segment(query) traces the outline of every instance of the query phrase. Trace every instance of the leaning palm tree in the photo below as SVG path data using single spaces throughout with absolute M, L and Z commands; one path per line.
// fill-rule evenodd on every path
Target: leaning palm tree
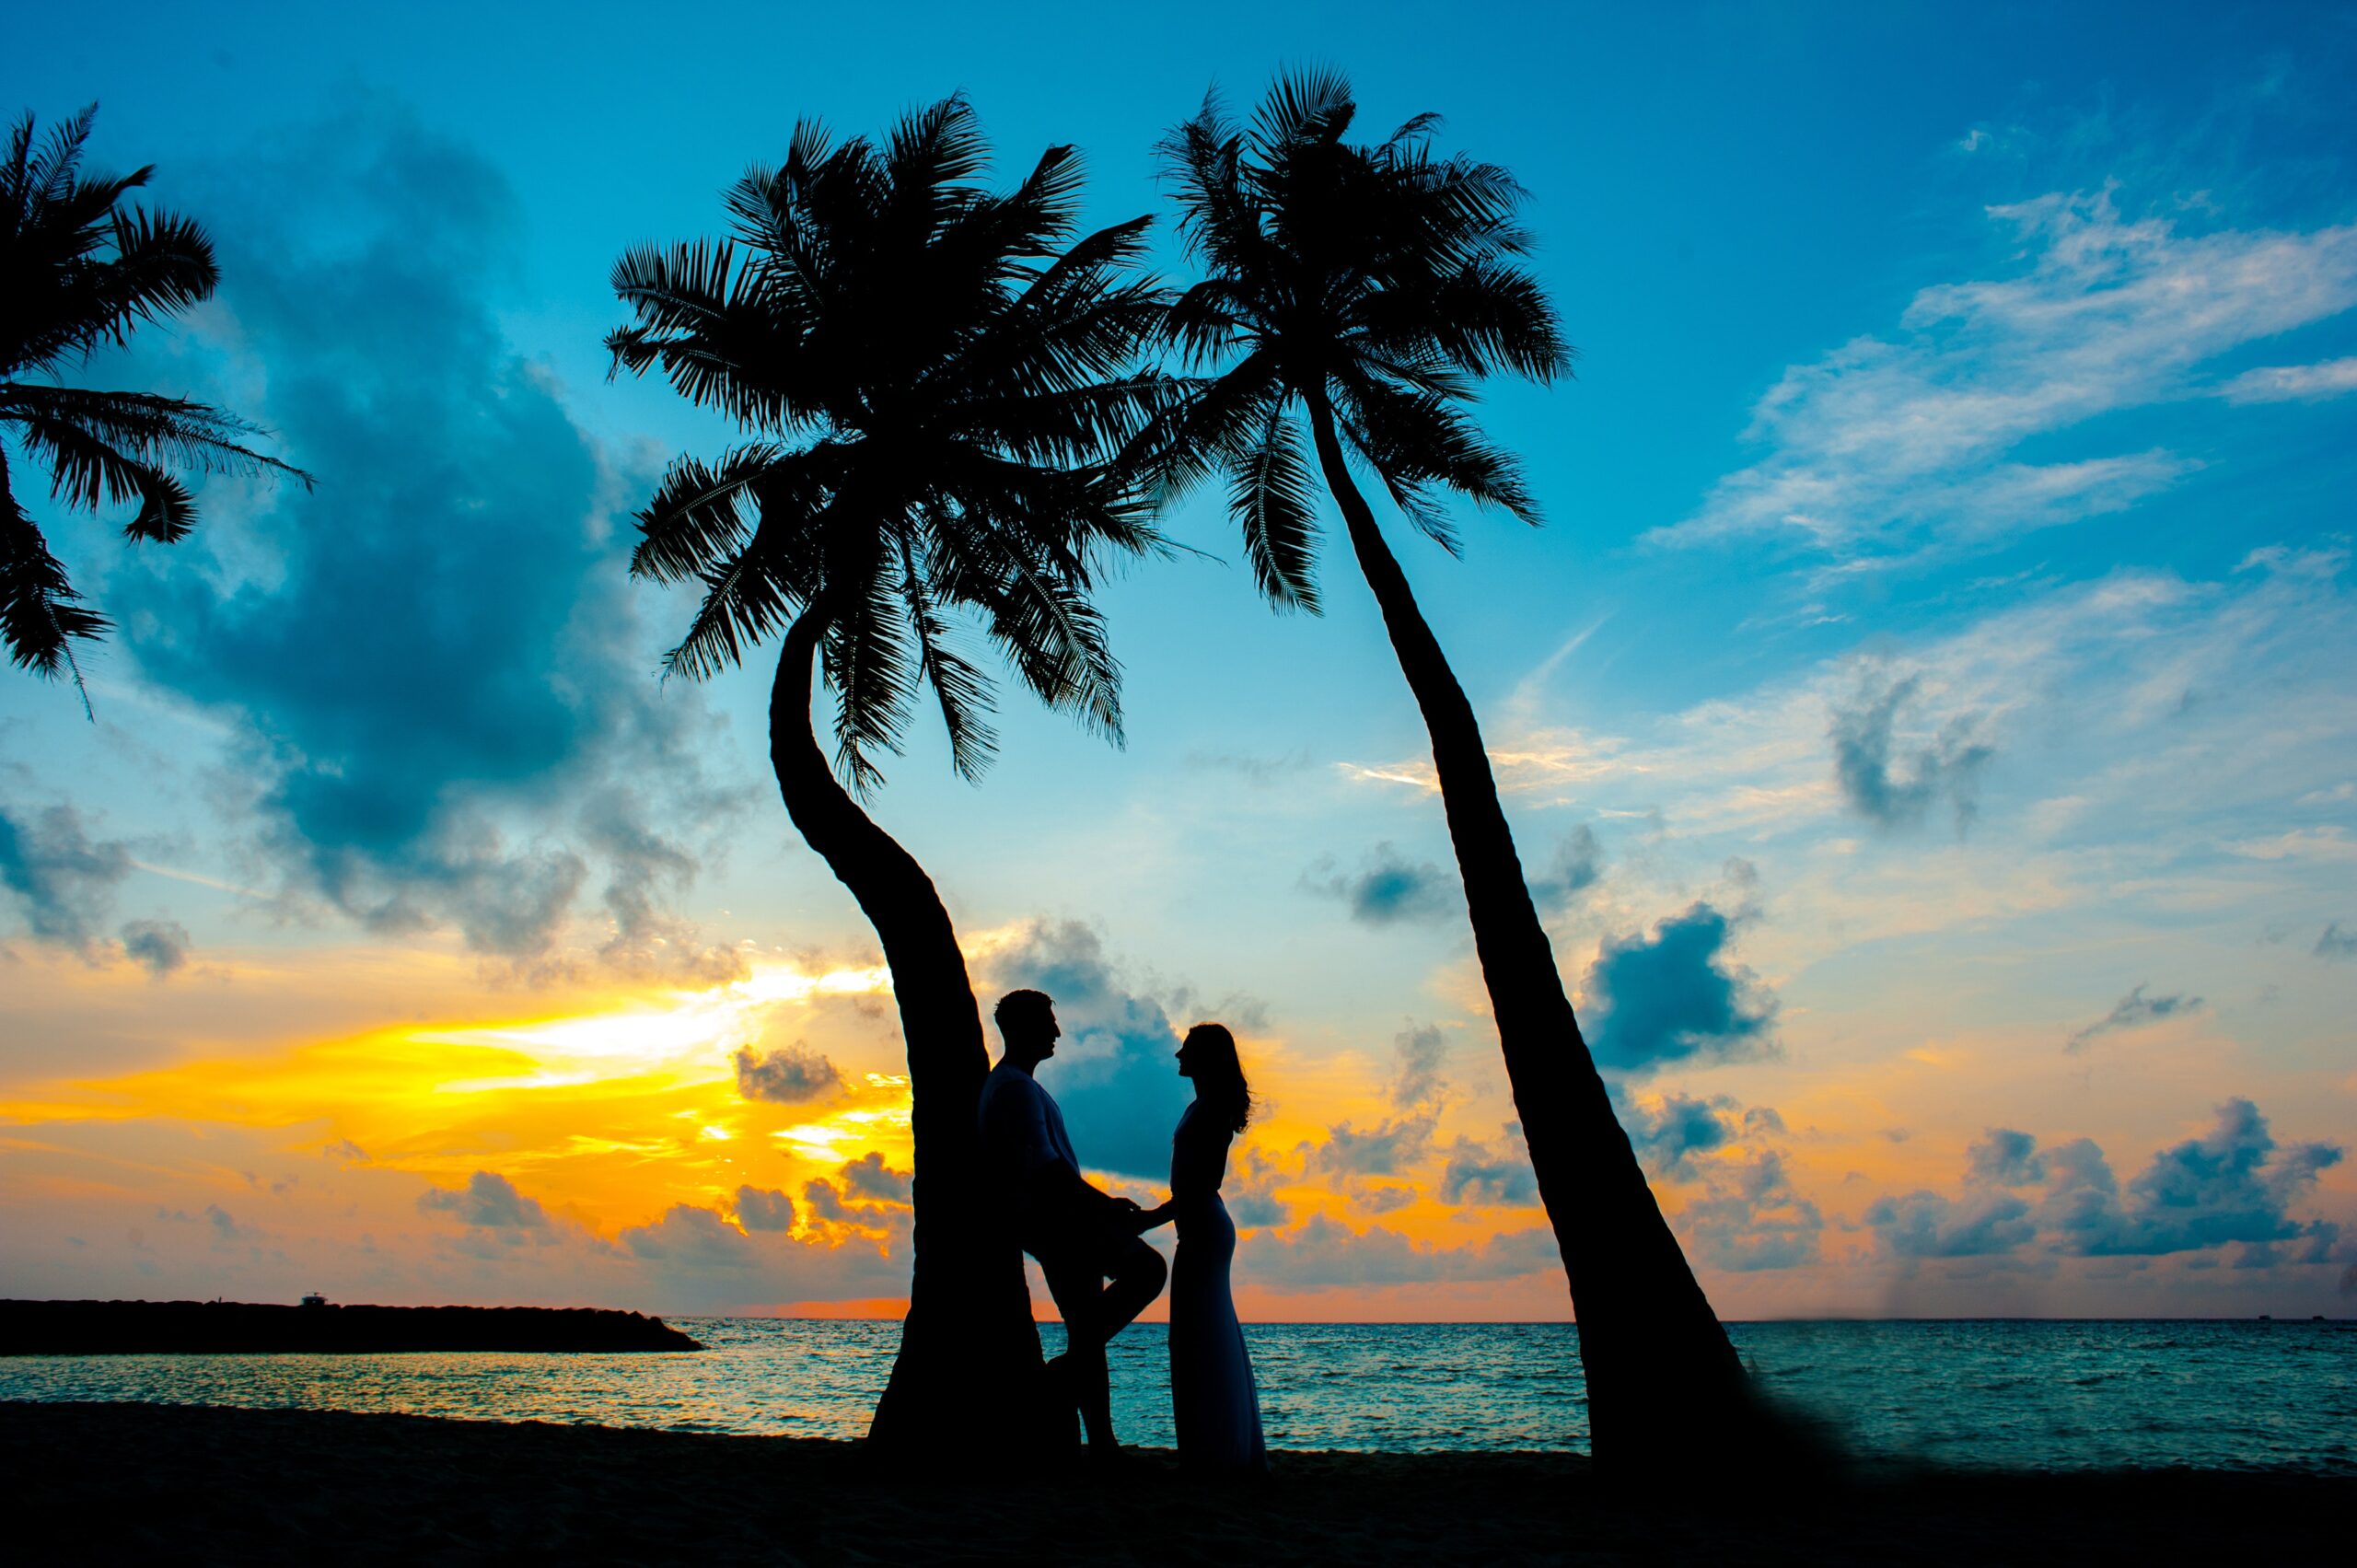
M 1465 412 L 1479 379 L 1504 370 L 1543 382 L 1568 372 L 1572 355 L 1545 292 L 1515 261 L 1529 243 L 1515 218 L 1523 192 L 1502 168 L 1432 153 L 1433 116 L 1419 117 L 1374 146 L 1344 142 L 1355 106 L 1340 75 L 1311 73 L 1279 79 L 1248 127 L 1232 124 L 1213 98 L 1159 147 L 1183 212 L 1180 235 L 1205 274 L 1174 302 L 1166 331 L 1184 358 L 1218 370 L 1139 441 L 1160 478 L 1162 501 L 1217 471 L 1261 591 L 1279 607 L 1317 610 L 1315 501 L 1302 425 L 1426 724 L 1480 958 L 1528 1150 L 1570 1279 L 1599 1461 L 1643 1461 L 1692 1453 L 1696 1434 L 1751 1410 L 1742 1367 L 1659 1211 L 1586 1048 L 1519 863 L 1473 710 L 1421 611 L 1353 471 L 1374 475 L 1410 526 L 1455 553 L 1458 543 L 1438 496 L 1448 490 L 1530 523 L 1538 516 L 1515 459 L 1484 439 Z
M 123 532 L 132 540 L 171 544 L 187 536 L 197 519 L 190 491 L 166 468 L 250 474 L 274 470 L 309 482 L 308 476 L 245 445 L 259 428 L 203 403 L 141 392 L 93 390 L 64 385 L 62 377 L 102 345 L 122 346 L 138 324 L 180 314 L 213 294 L 219 278 L 208 238 L 192 219 L 122 206 L 124 194 L 146 183 L 152 165 L 124 176 L 84 176 L 79 164 L 97 109 L 94 104 L 52 130 L 37 149 L 30 113 L 15 123 L 0 169 L 0 429 L 50 473 L 52 500 L 95 515 L 105 505 L 137 505 Z M 44 534 L 12 494 L 6 446 L 0 444 L 0 634 L 12 663 L 52 679 L 64 673 L 83 686 L 74 644 L 103 638 L 110 623 L 81 599 Z
M 955 97 L 906 118 L 880 147 L 862 137 L 833 147 L 817 124 L 799 122 L 781 168 L 754 168 L 727 192 L 730 238 L 632 250 L 611 281 L 634 319 L 608 339 L 615 374 L 659 368 L 680 393 L 744 424 L 752 438 L 714 461 L 677 460 L 639 519 L 634 576 L 702 586 L 702 602 L 665 668 L 700 679 L 743 661 L 753 645 L 782 632 L 770 713 L 771 760 L 790 819 L 873 923 L 892 975 L 912 1077 L 916 1219 L 911 1306 L 899 1356 L 870 1430 L 873 1440 L 971 1456 L 1004 1449 L 1009 1411 L 1033 1407 L 1041 1359 L 1018 1250 L 985 1222 L 975 1163 L 977 1098 L 989 1064 L 977 1007 L 949 916 L 925 870 L 861 807 L 928 690 L 947 733 L 951 765 L 970 780 L 992 756 L 991 677 L 969 656 L 961 632 L 979 631 L 1039 699 L 1119 740 L 1118 670 L 1088 593 L 1105 558 L 1155 546 L 1140 495 L 1107 464 L 1168 392 L 1167 378 L 1131 368 L 1150 343 L 1164 296 L 1132 273 L 1148 217 L 1075 238 L 1081 172 L 1074 148 L 1051 147 L 1014 191 L 993 194 L 976 183 L 988 154 L 970 105 Z M 834 772 L 813 727 L 813 668 L 834 698 Z

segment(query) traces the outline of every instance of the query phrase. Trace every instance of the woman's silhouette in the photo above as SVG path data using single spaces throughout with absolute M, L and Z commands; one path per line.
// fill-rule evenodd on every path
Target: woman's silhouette
M 1174 1411 L 1180 1461 L 1192 1469 L 1252 1473 L 1265 1472 L 1267 1462 L 1252 1371 L 1231 1293 L 1230 1273 L 1237 1235 L 1220 1195 L 1229 1144 L 1250 1118 L 1250 1096 L 1230 1030 L 1207 1022 L 1190 1029 L 1178 1053 L 1178 1072 L 1193 1081 L 1197 1097 L 1178 1121 L 1173 1141 L 1170 1208 L 1177 1222 L 1178 1244 L 1171 1285 L 1169 1330 Z

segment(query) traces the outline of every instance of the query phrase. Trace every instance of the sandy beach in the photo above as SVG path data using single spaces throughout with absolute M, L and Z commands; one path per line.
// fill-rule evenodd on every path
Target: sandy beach
M 110 1404 L 0 1404 L 0 1454 L 35 1561 L 483 1562 L 537 1559 L 639 1562 L 948 1563 L 968 1562 L 1279 1563 L 1733 1562 L 1825 1563 L 2231 1561 L 2344 1545 L 2357 1477 L 2173 1470 L 2072 1475 L 1907 1475 L 1729 1502 L 1685 1493 L 1651 1500 L 1599 1481 L 1583 1458 L 1562 1455 L 1281 1454 L 1266 1485 L 1209 1486 L 1181 1476 L 1167 1451 L 1133 1450 L 1125 1464 L 1017 1483 L 908 1481 L 854 1444 L 328 1412 Z

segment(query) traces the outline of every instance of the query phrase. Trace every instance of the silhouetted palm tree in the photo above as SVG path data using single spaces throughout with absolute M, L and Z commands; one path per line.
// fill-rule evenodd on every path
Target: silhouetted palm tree
M 1170 389 L 1166 377 L 1130 371 L 1159 318 L 1163 296 L 1132 273 L 1147 217 L 1074 238 L 1081 169 L 1074 148 L 1051 147 L 1016 190 L 994 195 L 974 182 L 988 156 L 970 107 L 955 97 L 905 119 L 880 147 L 861 137 L 833 148 L 819 125 L 799 122 L 781 169 L 753 168 L 726 193 L 731 238 L 631 250 L 612 276 L 635 321 L 608 339 L 616 373 L 660 367 L 679 392 L 745 424 L 755 438 L 711 463 L 679 459 L 642 514 L 633 575 L 703 585 L 703 604 L 666 668 L 698 679 L 744 659 L 749 645 L 784 632 L 769 715 L 772 761 L 789 816 L 874 923 L 891 972 L 913 1081 L 916 1229 L 911 1313 L 871 1437 L 987 1454 L 1032 1435 L 1009 1425 L 1010 1400 L 1028 1400 L 1041 1363 L 1018 1251 L 986 1223 L 975 1163 L 976 1103 L 988 1062 L 976 1004 L 949 917 L 928 875 L 859 805 L 928 687 L 946 726 L 955 769 L 973 778 L 991 756 L 990 678 L 960 650 L 959 623 L 977 625 L 1040 700 L 1119 739 L 1118 669 L 1087 595 L 1101 557 L 1155 546 L 1140 497 L 1105 464 Z M 835 697 L 835 760 L 852 790 L 831 773 L 813 727 L 813 665 Z
M 123 531 L 133 540 L 172 543 L 185 537 L 197 520 L 191 494 L 166 466 L 216 472 L 306 474 L 244 445 L 259 428 L 209 405 L 146 393 L 98 391 L 61 385 L 59 377 L 103 343 L 123 344 L 139 323 L 179 314 L 212 295 L 219 280 L 209 240 L 192 219 L 120 205 L 125 193 L 146 183 L 152 165 L 122 177 L 82 176 L 78 165 L 97 110 L 94 104 L 53 129 L 37 149 L 30 112 L 14 125 L 0 169 L 0 427 L 52 475 L 52 499 L 96 514 L 103 504 L 138 503 Z M 103 638 L 110 623 L 82 601 L 43 534 L 11 493 L 6 448 L 0 445 L 0 632 L 12 663 L 52 679 L 67 672 L 81 685 L 73 642 Z
M 1162 500 L 1218 470 L 1261 590 L 1279 607 L 1318 608 L 1312 571 L 1318 535 L 1301 422 L 1425 722 L 1517 1111 L 1571 1283 L 1599 1460 L 1693 1453 L 1696 1434 L 1750 1409 L 1742 1369 L 1649 1190 L 1585 1047 L 1517 857 L 1475 716 L 1353 475 L 1353 459 L 1378 479 L 1410 524 L 1454 553 L 1458 544 L 1438 497 L 1447 490 L 1529 522 L 1538 519 L 1515 459 L 1487 441 L 1464 412 L 1478 380 L 1502 369 L 1544 382 L 1569 371 L 1572 354 L 1542 287 L 1515 261 L 1528 247 L 1515 217 L 1524 193 L 1504 168 L 1431 152 L 1432 116 L 1420 117 L 1373 146 L 1344 142 L 1355 108 L 1342 76 L 1315 72 L 1280 78 L 1247 127 L 1234 125 L 1213 99 L 1159 147 L 1183 211 L 1181 236 L 1207 275 L 1183 291 L 1167 319 L 1169 339 L 1195 364 L 1225 366 L 1139 443 L 1162 477 Z

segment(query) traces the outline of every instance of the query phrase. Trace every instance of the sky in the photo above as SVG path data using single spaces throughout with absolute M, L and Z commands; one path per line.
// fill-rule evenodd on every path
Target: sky
M 86 660 L 92 717 L 70 688 L 0 671 L 0 1295 L 605 1305 L 655 1311 L 892 1315 L 906 1295 L 910 1221 L 906 1065 L 874 936 L 785 818 L 766 767 L 763 666 L 701 684 L 656 678 L 691 606 L 626 577 L 631 517 L 674 456 L 717 454 L 732 433 L 656 383 L 606 380 L 611 264 L 630 244 L 718 234 L 721 189 L 810 117 L 855 135 L 955 91 L 970 97 L 1011 182 L 1051 144 L 1085 150 L 1092 224 L 1157 215 L 1156 269 L 1187 277 L 1150 149 L 1214 87 L 1240 108 L 1289 64 L 1346 69 L 1370 129 L 1439 111 L 1439 145 L 1510 167 L 1579 363 L 1569 383 L 1491 388 L 1480 416 L 1526 462 L 1544 528 L 1468 516 L 1462 561 L 1384 522 L 1479 714 L 1557 959 L 1663 1206 L 1723 1317 L 2346 1314 L 2357 1309 L 2357 620 L 2350 558 L 2357 467 L 2357 14 L 2343 6 L 1094 6 L 683 7 L 668 38 L 638 8 L 370 7 L 50 8 L 14 20 L 0 102 L 47 122 L 99 101 L 91 167 L 157 166 L 148 197 L 207 226 L 224 273 L 213 301 L 79 370 L 82 382 L 200 397 L 259 420 L 318 488 L 209 480 L 196 537 L 162 550 L 56 508 L 14 453 L 17 490 L 119 635 Z M 1230 1167 L 1239 1307 L 1256 1319 L 1564 1318 L 1570 1304 L 1513 1117 L 1418 716 L 1347 555 L 1326 557 L 1322 617 L 1270 613 L 1211 492 L 1162 519 L 1190 554 L 1131 569 L 1101 596 L 1125 673 L 1125 747 L 1006 697 L 998 764 L 970 786 L 922 725 L 872 807 L 938 882 L 985 1000 L 1025 983 L 1056 995 L 1069 1039 L 1042 1074 L 1106 1186 L 1156 1201 L 1184 1089 L 1168 1059 L 1188 1023 L 1231 1023 L 1262 1105 Z

